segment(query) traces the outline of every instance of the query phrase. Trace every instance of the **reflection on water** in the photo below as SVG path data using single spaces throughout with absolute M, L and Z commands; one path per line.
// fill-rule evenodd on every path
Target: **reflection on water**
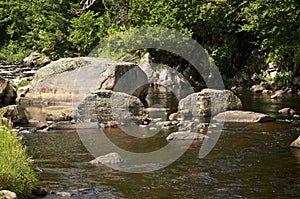
M 84 147 L 76 131 L 51 132 L 40 134 L 30 134 L 26 136 L 26 143 L 38 166 L 45 170 L 40 176 L 42 186 L 55 191 L 67 191 L 85 188 L 97 188 L 104 194 L 98 198 L 112 197 L 121 198 L 300 198 L 300 150 L 290 149 L 289 144 L 298 137 L 300 124 L 298 120 L 287 120 L 276 115 L 277 110 L 287 106 L 293 108 L 299 113 L 299 97 L 291 97 L 281 102 L 271 100 L 266 97 L 243 93 L 241 97 L 243 101 L 245 110 L 252 110 L 271 114 L 281 119 L 280 121 L 260 124 L 225 124 L 223 132 L 217 144 L 211 153 L 203 159 L 197 158 L 201 144 L 193 144 L 182 157 L 166 168 L 151 173 L 139 174 L 123 173 L 104 166 L 96 167 L 88 163 L 93 158 Z M 164 138 L 169 133 L 165 131 L 146 140 L 129 137 L 116 129 L 107 129 L 105 133 L 116 144 L 122 148 L 137 152 L 153 151 L 167 144 Z

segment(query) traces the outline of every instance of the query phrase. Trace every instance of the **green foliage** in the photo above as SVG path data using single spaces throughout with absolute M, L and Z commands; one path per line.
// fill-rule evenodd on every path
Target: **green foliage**
M 258 0 L 254 1 L 251 1 L 247 7 L 243 10 L 246 23 L 242 27 L 242 29 L 255 35 L 256 39 L 251 42 L 256 45 L 261 55 L 263 55 L 267 63 L 272 62 L 276 62 L 287 70 L 292 70 L 295 65 L 295 59 L 299 51 L 300 19 L 298 22 L 298 17 L 300 17 L 299 2 L 296 0 Z
M 53 59 L 69 56 L 86 56 L 96 46 L 112 36 L 125 31 L 143 27 L 163 27 L 178 31 L 193 38 L 203 46 L 212 57 L 222 74 L 229 78 L 233 77 L 243 71 L 259 72 L 261 68 L 257 65 L 273 62 L 280 66 L 282 70 L 300 73 L 300 6 L 298 0 L 252 0 L 248 1 L 242 0 L 204 0 L 200 1 L 192 0 L 159 0 L 155 1 L 145 0 L 104 0 L 100 1 L 60 0 L 36 0 L 30 1 L 16 0 L 0 1 L 0 28 L 1 32 L 0 39 L 0 59 L 20 59 L 26 55 L 29 50 L 42 51 Z M 183 71 L 187 63 L 182 63 L 179 58 L 168 52 L 158 50 L 148 49 L 155 61 L 170 64 L 176 68 L 178 64 Z
M 30 194 L 32 190 L 36 188 L 38 183 L 37 177 L 33 169 L 32 164 L 29 157 L 27 156 L 25 148 L 23 148 L 18 137 L 16 136 L 16 132 L 6 128 L 7 127 L 0 126 L 0 190 L 9 190 L 15 192 L 19 198 L 26 198 Z
M 21 61 L 25 58 L 28 53 L 28 50 L 24 47 L 20 46 L 20 44 L 18 42 L 14 41 L 9 41 L 9 43 L 4 46 L 0 49 L 0 59 L 5 60 L 13 61 L 13 60 L 17 61 Z
M 17 86 L 17 89 L 21 87 L 23 87 L 29 85 L 29 81 L 23 79 L 23 80 L 20 81 Z
M 290 85 L 293 79 L 293 72 L 291 71 L 287 71 L 283 70 L 283 71 L 278 72 L 276 77 L 275 80 L 275 85 L 278 87 L 284 87 Z
M 71 21 L 71 28 L 69 28 L 69 32 L 70 34 L 68 39 L 73 45 L 76 48 L 79 55 L 85 55 L 89 53 L 95 45 L 99 43 L 101 39 L 105 37 L 107 28 L 105 23 L 103 17 L 98 17 L 99 15 L 97 12 L 96 14 L 92 11 L 86 11 L 88 12 L 84 13 L 77 18 L 73 18 Z

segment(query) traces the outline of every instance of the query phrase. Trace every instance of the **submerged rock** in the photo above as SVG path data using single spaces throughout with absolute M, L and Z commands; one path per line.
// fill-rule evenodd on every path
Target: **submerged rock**
M 114 153 L 110 153 L 106 155 L 97 157 L 97 158 L 91 161 L 90 162 L 90 163 L 95 165 L 104 164 L 117 164 L 122 162 L 123 161 L 121 157 L 118 153 L 112 152 Z
M 208 138 L 208 137 L 204 135 L 199 133 L 187 132 L 183 131 L 185 132 L 174 132 L 167 136 L 166 140 L 170 141 L 173 140 L 199 140 L 201 141 L 207 138 Z
M 214 121 L 221 122 L 237 122 L 250 123 L 267 122 L 276 120 L 274 118 L 270 116 L 265 114 L 248 111 L 228 111 L 220 113 L 214 117 L 213 118 Z

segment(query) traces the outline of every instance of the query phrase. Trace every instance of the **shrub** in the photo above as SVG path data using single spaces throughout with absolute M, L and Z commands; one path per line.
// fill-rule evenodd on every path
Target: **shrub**
M 13 131 L 4 126 L 0 126 L 0 190 L 9 190 L 16 193 L 19 198 L 26 198 L 31 192 L 31 191 L 37 187 L 38 182 L 36 174 L 33 169 L 33 166 L 26 152 L 26 148 L 22 147 L 20 140 L 16 135 L 16 132 Z

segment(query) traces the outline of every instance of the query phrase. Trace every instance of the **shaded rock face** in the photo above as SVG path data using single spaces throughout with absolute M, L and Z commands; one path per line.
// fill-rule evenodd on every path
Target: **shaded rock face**
M 151 60 L 149 53 L 146 53 L 144 57 L 141 60 L 140 64 L 140 68 L 144 71 L 147 76 L 148 80 L 150 84 L 162 86 L 169 89 L 170 90 L 180 99 L 190 94 L 194 91 L 189 82 L 183 75 L 170 67 L 166 65 L 152 63 Z
M 268 122 L 276 120 L 270 116 L 265 114 L 248 111 L 227 111 L 225 112 L 220 113 L 214 117 L 213 118 L 214 121 L 221 122 L 234 122 L 249 123 Z
M 6 118 L 13 122 L 13 124 L 18 125 L 27 124 L 28 122 L 25 112 L 23 107 L 18 105 L 9 105 L 11 106 L 7 106 L 0 109 L 1 116 Z
M 1 107 L 13 104 L 15 103 L 16 95 L 16 93 L 12 86 L 11 87 L 9 81 L 0 77 L 0 105 Z
M 34 76 L 27 93 L 22 93 L 22 95 L 26 97 L 21 98 L 21 103 L 27 101 L 34 103 L 50 103 L 80 101 L 89 93 L 98 89 L 103 90 L 114 90 L 134 95 L 142 99 L 146 97 L 147 93 L 147 78 L 144 72 L 135 64 L 123 62 L 121 63 L 106 59 L 85 57 L 81 58 L 66 58 L 55 61 L 38 70 Z
M 194 93 L 181 100 L 179 103 L 179 108 L 180 112 L 181 112 L 185 110 L 185 112 L 189 112 L 191 116 L 202 116 L 207 117 L 222 112 L 226 110 L 233 110 L 242 109 L 242 103 L 240 99 L 231 91 L 227 90 L 204 89 L 202 91 L 198 93 Z
M 77 107 L 75 116 L 75 120 L 77 120 L 77 124 L 80 125 L 80 123 L 95 123 L 102 127 L 113 127 L 117 125 L 123 125 L 133 121 L 137 123 L 141 123 L 147 118 L 144 107 L 141 101 L 137 97 L 131 96 L 125 93 L 109 91 L 107 90 L 99 90 L 95 92 L 88 95 Z

